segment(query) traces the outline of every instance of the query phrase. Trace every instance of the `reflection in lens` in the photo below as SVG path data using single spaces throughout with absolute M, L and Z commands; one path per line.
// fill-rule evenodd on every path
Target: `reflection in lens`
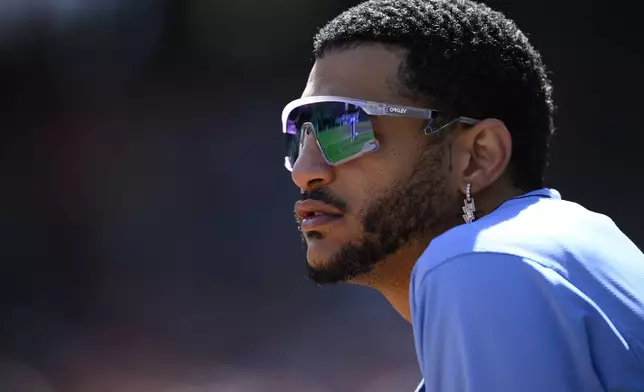
M 377 145 L 370 120 L 368 115 L 358 106 L 344 103 L 337 103 L 332 104 L 334 109 L 333 116 L 328 118 L 329 120 L 324 128 L 318 128 L 318 140 L 323 151 L 326 157 L 330 162 L 335 163 L 342 162 L 369 151 L 373 151 Z
M 369 117 L 358 105 L 342 102 L 321 102 L 295 108 L 288 116 L 285 135 L 287 140 L 287 167 L 290 171 L 300 153 L 302 138 L 301 130 L 317 130 L 315 134 L 322 153 L 329 163 L 340 163 L 370 151 L 374 151 L 378 146 Z

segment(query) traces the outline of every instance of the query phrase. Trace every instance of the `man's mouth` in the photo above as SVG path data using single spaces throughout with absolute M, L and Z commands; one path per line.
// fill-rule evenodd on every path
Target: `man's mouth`
M 308 199 L 306 200 L 297 202 L 295 206 L 296 215 L 300 223 L 300 227 L 303 232 L 314 231 L 321 229 L 324 226 L 334 223 L 336 223 L 343 218 L 341 211 L 334 207 L 322 202 L 316 200 Z

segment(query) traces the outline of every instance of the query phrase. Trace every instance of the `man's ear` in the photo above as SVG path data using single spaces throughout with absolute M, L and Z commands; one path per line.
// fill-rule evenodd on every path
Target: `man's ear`
M 457 174 L 459 187 L 464 194 L 467 183 L 471 184 L 472 193 L 479 192 L 494 183 L 505 171 L 509 163 L 512 151 L 512 139 L 509 131 L 502 121 L 495 119 L 485 119 L 459 134 L 452 143 L 452 168 Z

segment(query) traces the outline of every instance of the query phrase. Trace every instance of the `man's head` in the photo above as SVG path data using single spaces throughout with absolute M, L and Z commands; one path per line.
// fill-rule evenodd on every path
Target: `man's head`
M 379 149 L 333 167 L 322 155 L 314 133 L 303 132 L 301 151 L 293 167 L 293 181 L 303 190 L 303 198 L 324 202 L 328 212 L 343 217 L 332 219 L 317 219 L 318 225 L 302 224 L 311 278 L 319 284 L 364 279 L 375 265 L 414 245 L 426 246 L 429 240 L 459 223 L 464 190 L 469 182 L 474 193 L 483 193 L 503 183 L 527 191 L 542 187 L 542 176 L 546 165 L 549 140 L 553 130 L 551 88 L 541 58 L 514 23 L 486 6 L 469 1 L 427 0 L 371 0 L 348 10 L 321 29 L 315 40 L 315 62 L 303 96 L 338 96 L 412 107 L 437 109 L 440 115 L 430 124 L 435 128 L 462 116 L 482 120 L 473 126 L 453 123 L 438 135 L 427 135 L 427 121 L 413 117 L 370 116 Z

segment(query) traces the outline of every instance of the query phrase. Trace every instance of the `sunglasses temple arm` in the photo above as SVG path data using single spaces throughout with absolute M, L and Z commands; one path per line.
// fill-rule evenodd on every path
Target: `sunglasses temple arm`
M 480 121 L 478 120 L 467 117 L 459 117 L 436 129 L 435 130 L 431 128 L 431 120 L 425 129 L 425 134 L 429 136 L 437 136 L 441 132 L 451 126 L 455 123 L 461 123 L 469 125 L 475 125 Z

